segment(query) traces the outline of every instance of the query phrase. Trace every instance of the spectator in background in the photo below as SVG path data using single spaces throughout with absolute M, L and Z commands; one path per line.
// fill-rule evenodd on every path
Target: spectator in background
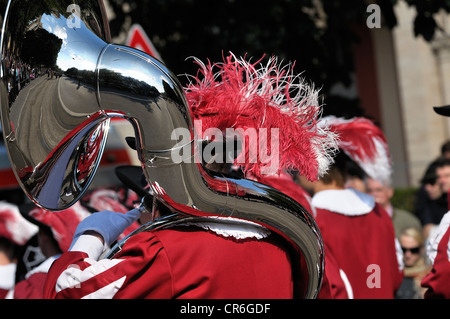
M 432 231 L 440 222 L 443 216 L 448 210 L 448 195 L 447 195 L 450 185 L 450 160 L 445 158 L 440 158 L 429 165 L 421 181 L 421 186 L 418 192 L 415 207 L 415 213 L 420 220 L 423 226 L 423 230 L 425 241 L 429 237 Z
M 403 253 L 404 269 L 404 278 L 396 295 L 396 299 L 423 299 L 425 291 L 425 289 L 421 287 L 421 280 L 427 275 L 431 269 L 431 266 L 427 265 L 424 253 L 424 241 L 423 234 L 415 226 L 404 230 L 399 237 L 400 242 Z
M 446 159 L 450 159 L 450 140 L 442 144 L 439 158 L 430 163 L 425 172 L 423 177 L 420 182 L 421 184 L 416 196 L 416 201 L 414 210 L 414 214 L 419 218 L 423 226 L 423 230 L 425 241 L 429 237 L 431 232 L 441 220 L 443 215 L 449 210 L 448 203 L 448 189 L 443 190 L 441 184 L 438 180 L 437 172 L 436 170 L 438 165 L 440 165 L 446 161 Z M 442 174 L 446 169 L 441 169 Z
M 399 238 L 401 233 L 408 228 L 413 227 L 422 232 L 422 226 L 420 220 L 410 212 L 397 208 L 392 205 L 391 200 L 394 194 L 394 189 L 389 181 L 382 182 L 369 177 L 366 180 L 367 193 L 371 195 L 375 198 L 375 202 L 382 206 L 386 211 L 393 221 L 396 237 Z
M 441 149 L 441 157 L 450 159 L 450 140 L 442 144 Z
M 436 168 L 437 181 L 440 187 L 443 194 L 448 197 L 448 194 L 450 190 L 450 159 L 446 158 L 444 158 L 437 161 Z M 442 219 L 442 215 L 441 218 L 439 219 Z

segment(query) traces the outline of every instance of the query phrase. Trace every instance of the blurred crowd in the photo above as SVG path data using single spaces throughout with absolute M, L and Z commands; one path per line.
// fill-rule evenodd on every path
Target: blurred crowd
M 4 61 L 5 65 L 5 72 L 7 75 L 8 94 L 10 103 L 13 103 L 21 90 L 31 81 L 35 79 L 38 75 L 38 70 L 35 68 L 33 68 L 28 64 L 16 58 L 12 55 L 7 55 L 7 59 Z

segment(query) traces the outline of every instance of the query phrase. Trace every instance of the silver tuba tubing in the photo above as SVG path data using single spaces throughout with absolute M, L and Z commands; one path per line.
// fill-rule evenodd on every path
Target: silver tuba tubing
M 245 179 L 234 179 L 212 176 L 195 160 L 196 150 L 194 141 L 183 142 L 173 138 L 173 130 L 183 128 L 192 132 L 188 106 L 177 80 L 161 63 L 140 51 L 115 45 L 109 45 L 101 55 L 98 69 L 99 79 L 99 105 L 106 114 L 128 118 L 134 127 L 136 133 L 137 149 L 147 179 L 156 197 L 165 204 L 183 215 L 202 217 L 211 216 L 232 217 L 254 222 L 268 228 L 288 241 L 295 251 L 297 258 L 293 263 L 300 269 L 303 257 L 307 265 L 308 285 L 307 291 L 297 295 L 311 298 L 316 297 L 321 285 L 323 270 L 323 246 L 320 233 L 312 217 L 300 204 L 282 193 L 268 186 Z M 125 76 L 119 86 L 107 81 L 102 77 L 111 74 L 139 74 L 139 79 L 149 79 L 142 86 L 141 94 L 130 93 L 128 85 L 132 80 Z M 173 153 L 185 152 L 183 161 L 174 161 Z M 124 65 L 128 70 L 122 70 Z
M 137 152 L 145 176 L 158 200 L 170 208 L 174 214 L 144 226 L 137 231 L 146 231 L 191 220 L 202 221 L 207 217 L 209 222 L 218 216 L 235 218 L 219 222 L 234 223 L 240 219 L 256 223 L 269 229 L 287 242 L 291 255 L 295 283 L 307 281 L 307 286 L 294 284 L 296 298 L 316 298 L 320 289 L 324 268 L 324 249 L 320 232 L 312 216 L 298 203 L 284 194 L 268 186 L 245 179 L 234 179 L 212 175 L 195 158 L 195 144 L 188 104 L 181 86 L 174 75 L 161 62 L 142 52 L 125 46 L 109 44 L 109 33 L 102 2 L 92 0 L 62 0 L 54 3 L 32 0 L 0 0 L 2 24 L 1 47 L 2 60 L 0 93 L 2 129 L 8 156 L 17 179 L 24 192 L 38 205 L 50 210 L 62 210 L 77 202 L 88 188 L 97 170 L 106 141 L 110 120 L 116 116 L 130 121 L 135 131 Z M 40 76 L 14 91 L 10 90 L 13 68 L 36 67 Z M 190 132 L 191 139 L 181 140 L 171 135 L 177 128 Z M 174 160 L 173 153 L 182 154 L 183 161 Z M 50 71 L 46 76 L 41 73 L 45 69 Z

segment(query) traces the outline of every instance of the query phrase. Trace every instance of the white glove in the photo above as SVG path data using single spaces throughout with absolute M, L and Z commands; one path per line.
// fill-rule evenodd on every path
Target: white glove
M 72 247 L 79 237 L 88 231 L 94 231 L 101 235 L 106 245 L 109 246 L 114 242 L 121 233 L 140 217 L 141 212 L 137 209 L 133 209 L 125 214 L 111 211 L 103 211 L 95 213 L 81 221 L 76 230 L 74 236 L 71 247 Z

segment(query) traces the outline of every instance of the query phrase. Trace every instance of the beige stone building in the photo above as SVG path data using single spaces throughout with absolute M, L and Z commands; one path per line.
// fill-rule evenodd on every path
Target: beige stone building
M 354 53 L 356 69 L 355 86 L 366 113 L 377 120 L 386 134 L 392 155 L 394 166 L 393 182 L 396 187 L 417 186 L 428 164 L 440 154 L 441 145 L 450 138 L 450 120 L 433 112 L 433 106 L 450 104 L 450 36 L 439 33 L 430 44 L 421 37 L 415 37 L 413 31 L 413 20 L 415 16 L 415 9 L 410 7 L 403 1 L 399 1 L 395 9 L 399 24 L 392 30 L 385 28 L 370 28 L 361 25 L 358 29 L 363 42 L 355 47 Z M 450 21 L 448 15 L 442 14 L 437 17 L 440 25 L 450 31 Z

